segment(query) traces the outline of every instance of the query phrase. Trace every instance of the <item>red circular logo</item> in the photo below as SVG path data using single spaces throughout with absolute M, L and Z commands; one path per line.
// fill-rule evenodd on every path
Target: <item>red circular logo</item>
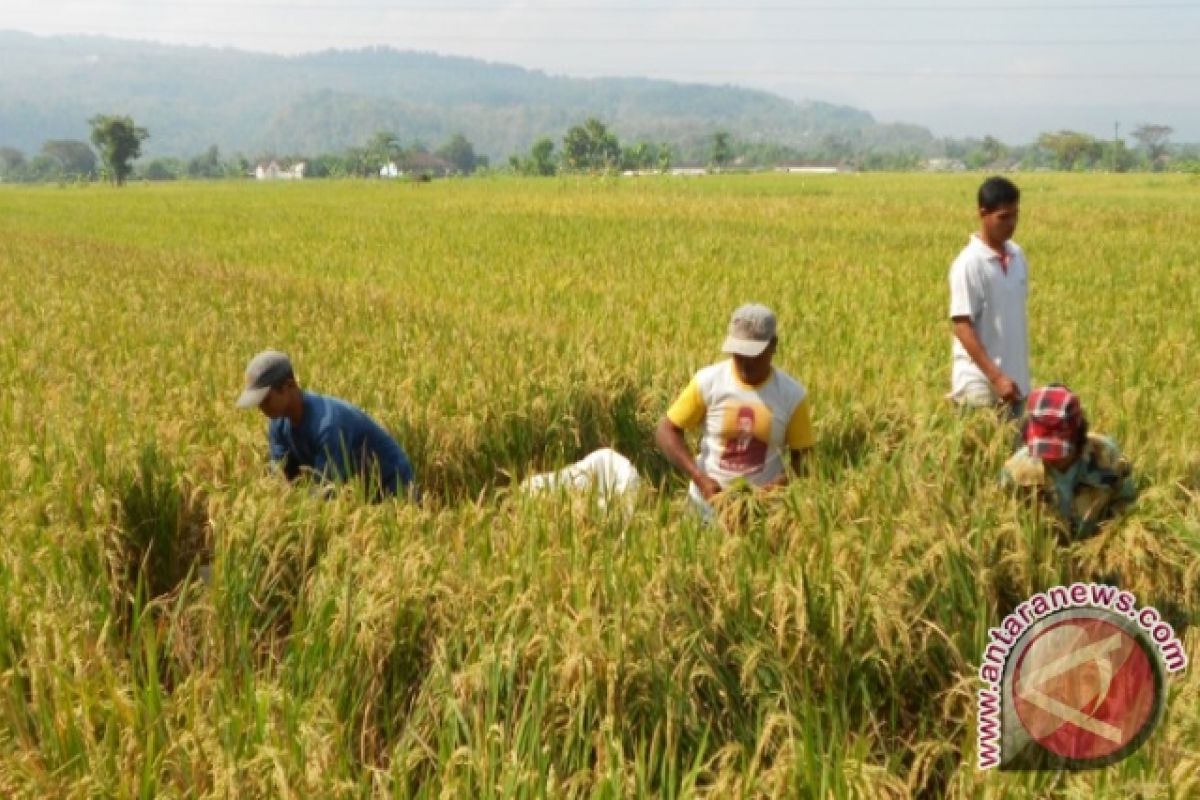
M 1056 756 L 1076 762 L 1084 762 L 1123 757 L 1122 748 L 1136 749 L 1153 723 L 1160 690 L 1151 658 L 1141 641 L 1114 620 L 1087 616 L 1073 616 L 1034 632 L 1012 672 L 1011 697 L 1017 716 L 1031 739 Z

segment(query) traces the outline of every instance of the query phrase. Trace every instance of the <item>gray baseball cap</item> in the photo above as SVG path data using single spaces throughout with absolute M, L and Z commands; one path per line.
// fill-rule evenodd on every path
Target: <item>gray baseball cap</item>
M 256 355 L 249 363 L 246 369 L 244 390 L 239 397 L 236 404 L 238 408 L 251 408 L 259 406 L 271 388 L 285 380 L 294 377 L 294 371 L 290 360 L 286 354 L 273 350 L 266 350 Z
M 776 335 L 776 317 L 770 309 L 760 304 L 746 304 L 735 310 L 730 319 L 727 336 L 722 347 L 723 353 L 754 357 L 763 353 Z

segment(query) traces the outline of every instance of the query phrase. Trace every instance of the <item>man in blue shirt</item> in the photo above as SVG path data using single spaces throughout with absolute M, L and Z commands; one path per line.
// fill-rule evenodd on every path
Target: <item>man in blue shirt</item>
M 354 478 L 366 482 L 369 496 L 377 500 L 413 488 L 413 469 L 405 452 L 383 428 L 359 408 L 340 399 L 302 390 L 297 383 L 290 359 L 281 352 L 269 350 L 256 355 L 250 362 L 245 373 L 245 387 L 236 404 L 242 408 L 258 407 L 269 419 L 268 436 L 271 462 L 280 466 L 289 480 L 295 480 L 307 471 L 318 481 L 346 481 Z

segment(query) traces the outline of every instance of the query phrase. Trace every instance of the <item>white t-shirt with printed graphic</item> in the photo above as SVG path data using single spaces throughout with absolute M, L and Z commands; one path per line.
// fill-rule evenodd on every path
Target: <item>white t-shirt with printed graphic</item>
M 968 244 L 954 261 L 949 272 L 951 317 L 968 316 L 985 351 L 999 368 L 1015 382 L 1023 397 L 1031 391 L 1027 319 L 1027 264 L 1022 249 L 1011 241 L 1006 243 L 1007 268 L 1003 268 L 1000 254 L 993 250 L 976 235 L 972 235 Z M 956 398 L 992 391 L 990 383 L 955 335 L 952 347 L 953 362 L 951 395 Z
M 756 486 L 766 485 L 784 472 L 786 451 L 811 448 L 814 442 L 806 390 L 798 381 L 775 367 L 770 377 L 758 386 L 747 385 L 738 377 L 733 359 L 728 359 L 700 370 L 668 410 L 667 417 L 676 426 L 685 430 L 703 425 L 697 464 L 704 473 L 714 478 L 724 488 L 740 476 Z

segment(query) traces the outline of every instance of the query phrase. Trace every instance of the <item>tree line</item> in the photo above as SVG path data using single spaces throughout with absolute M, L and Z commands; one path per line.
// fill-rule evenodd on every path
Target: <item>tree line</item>
M 469 175 L 481 170 L 533 176 L 630 171 L 667 171 L 675 164 L 721 170 L 752 170 L 799 163 L 817 163 L 860 171 L 908 171 L 930 166 L 920 153 L 871 149 L 852 135 L 828 134 L 815 146 L 802 150 L 778 144 L 734 140 L 727 131 L 717 131 L 705 138 L 683 143 L 637 141 L 624 145 L 605 123 L 594 117 L 569 128 L 559 141 L 547 136 L 538 139 L 527 152 L 510 156 L 506 164 L 493 167 L 460 132 L 432 151 L 419 141 L 404 145 L 395 133 L 379 130 L 362 146 L 316 156 L 261 154 L 253 161 L 240 154 L 224 158 L 215 145 L 189 159 L 161 157 L 134 165 L 150 132 L 125 115 L 98 115 L 90 119 L 91 143 L 75 140 L 48 140 L 32 158 L 12 147 L 0 146 L 0 179 L 9 182 L 49 182 L 104 180 L 119 185 L 131 177 L 154 181 L 182 179 L 225 179 L 252 176 L 255 165 L 275 161 L 284 166 L 304 161 L 305 177 L 322 178 L 396 176 Z M 1130 147 L 1121 139 L 1105 140 L 1071 130 L 1042 133 L 1031 145 L 1009 146 L 992 137 L 942 141 L 945 157 L 937 160 L 940 168 L 1093 171 L 1200 171 L 1200 145 L 1173 145 L 1171 126 L 1145 123 L 1130 132 L 1137 145 Z

